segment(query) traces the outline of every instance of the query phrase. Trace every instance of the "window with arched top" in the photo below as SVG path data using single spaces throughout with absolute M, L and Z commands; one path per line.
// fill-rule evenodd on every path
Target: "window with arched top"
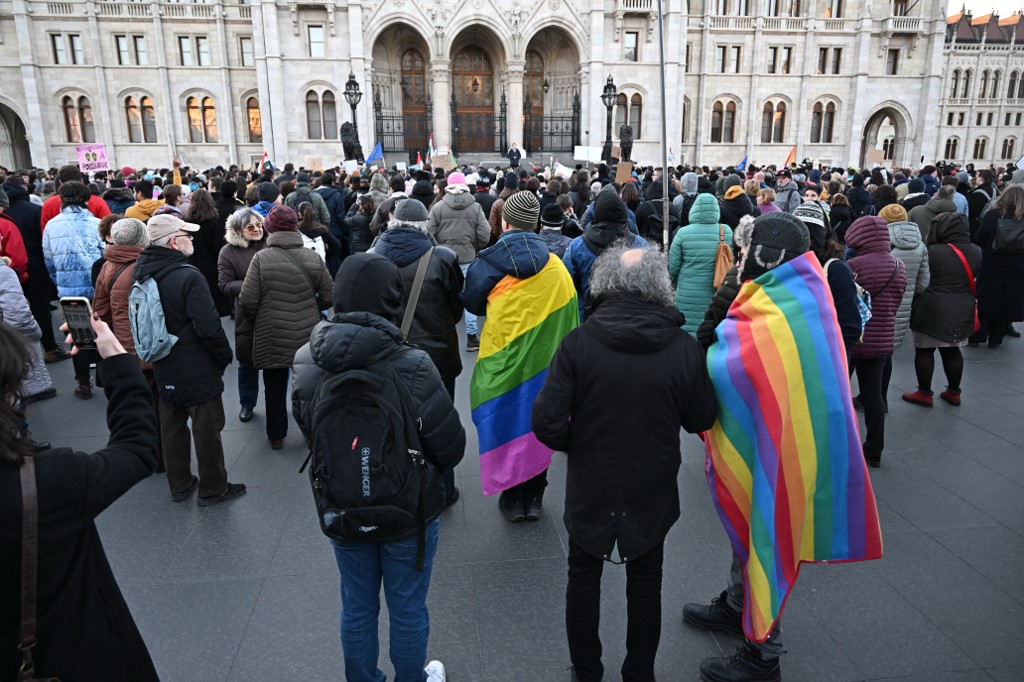
M 614 114 L 614 127 L 612 132 L 614 137 L 618 137 L 619 131 L 626 122 L 628 114 L 628 97 L 623 93 L 619 93 L 616 98 Z
M 157 139 L 156 132 L 155 109 L 151 98 L 144 95 L 138 102 L 134 97 L 130 96 L 124 99 L 125 114 L 128 132 L 128 140 L 132 143 L 155 143 Z
M 70 143 L 78 143 L 82 142 L 78 113 L 73 100 L 70 96 L 63 97 L 61 105 L 66 135 L 66 141 Z
M 962 88 L 960 98 L 966 98 L 970 97 L 970 89 L 973 72 L 969 69 L 965 71 L 963 80 L 962 84 Z
M 155 111 L 151 97 L 142 97 L 140 101 L 142 124 L 143 141 L 147 143 L 157 143 Z
M 82 95 L 78 100 L 78 111 L 81 128 L 82 141 L 86 143 L 92 143 L 96 141 L 95 136 L 95 130 L 91 106 L 89 99 Z
M 713 103 L 712 111 L 711 132 L 711 142 L 716 143 L 734 143 L 735 139 L 735 128 L 737 108 L 735 103 L 731 100 L 718 100 Z
M 948 138 L 945 143 L 944 154 L 944 160 L 951 161 L 956 159 L 958 150 L 958 138 Z
M 1014 160 L 1015 142 L 1015 138 L 1006 138 L 1003 143 L 1002 147 L 1001 158 L 1003 160 Z
M 786 105 L 784 102 L 775 102 L 769 101 L 765 103 L 762 112 L 762 120 L 761 143 L 779 143 L 783 142 L 785 127 Z
M 882 145 L 883 157 L 884 160 L 892 160 L 894 157 L 895 146 L 895 142 L 893 138 L 885 138 Z
M 811 127 L 811 132 L 810 139 L 811 143 L 832 143 L 834 134 L 835 122 L 835 118 L 837 110 L 835 103 L 831 102 L 817 102 L 812 106 Z
M 218 139 L 218 134 L 216 116 L 216 111 L 214 101 L 211 97 L 205 97 L 202 101 L 201 107 L 204 141 L 208 143 L 216 143 Z
M 203 142 L 202 129 L 202 120 L 198 100 L 194 97 L 189 97 L 186 101 L 186 111 L 188 123 L 189 135 L 189 141 L 192 143 L 199 143 Z
M 992 77 L 992 82 L 989 97 L 993 98 L 997 98 L 999 95 L 999 88 L 1002 74 L 1001 70 L 996 70 Z
M 410 48 L 403 53 L 401 63 L 401 77 L 400 81 L 403 98 L 403 109 L 407 114 L 411 111 L 421 112 L 426 110 L 426 88 L 425 61 L 421 53 L 416 48 Z
M 960 69 L 955 69 L 952 74 L 950 98 L 956 98 L 958 94 L 961 76 L 961 72 Z
M 256 97 L 249 97 L 246 101 L 246 106 L 248 130 L 248 141 L 251 143 L 262 143 L 262 130 L 261 115 L 258 101 Z
M 985 157 L 987 144 L 987 138 L 978 138 L 975 142 L 974 147 L 973 159 L 982 159 Z
M 641 95 L 638 93 L 631 95 L 628 119 L 628 124 L 633 127 L 634 139 L 642 139 L 642 114 L 643 104 Z
M 988 85 L 990 80 L 990 72 L 987 70 L 983 70 L 980 80 L 979 98 L 986 98 L 987 96 Z
M 1010 75 L 1007 93 L 1007 99 L 1013 99 L 1017 96 L 1017 92 L 1018 79 L 1019 75 L 1017 71 L 1013 71 Z
M 70 143 L 88 143 L 95 142 L 95 134 L 90 101 L 87 97 L 81 96 L 76 99 L 66 94 L 61 100 L 61 111 L 64 124 L 66 141 Z
M 306 105 L 307 136 L 311 139 L 337 139 L 339 133 L 337 120 L 336 101 L 334 93 L 328 89 L 321 94 L 313 90 L 309 90 L 306 95 L 305 101 Z
M 1018 87 L 1017 98 L 1020 99 L 1024 99 L 1024 74 L 1022 74 Z

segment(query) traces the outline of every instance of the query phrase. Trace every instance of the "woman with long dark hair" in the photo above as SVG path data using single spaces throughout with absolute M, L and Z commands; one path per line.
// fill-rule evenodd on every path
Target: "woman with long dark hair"
M 70 448 L 54 448 L 38 454 L 20 427 L 24 415 L 16 408 L 22 378 L 31 361 L 29 350 L 18 333 L 0 324 L 0 543 L 5 549 L 0 554 L 0 679 L 15 680 L 23 658 L 19 648 L 22 591 L 23 491 L 36 489 L 38 526 L 36 585 L 37 643 L 31 651 L 37 679 L 56 677 L 63 680 L 118 680 L 157 681 L 158 675 L 105 555 L 94 520 L 101 512 L 154 470 L 157 430 L 150 394 L 136 359 L 127 354 L 106 324 L 93 318 L 100 360 L 99 370 L 109 405 L 106 415 L 110 436 L 106 447 L 94 453 L 78 452 Z M 23 488 L 22 473 L 27 473 L 32 486 Z
M 190 223 L 197 224 L 200 228 L 198 232 L 192 233 L 194 252 L 188 261 L 202 273 L 210 289 L 218 314 L 222 317 L 231 313 L 231 302 L 218 288 L 218 274 L 217 263 L 220 250 L 226 244 L 224 236 L 225 221 L 222 217 L 210 192 L 204 189 L 199 189 L 191 193 L 184 219 Z
M 1024 251 L 1024 203 L 1024 187 L 1010 186 L 999 196 L 992 209 L 983 214 L 974 240 L 982 249 L 982 267 L 977 279 L 978 311 L 980 326 L 979 331 L 970 337 L 969 343 L 974 346 L 987 341 L 990 348 L 999 348 L 1012 322 L 1024 320 Z

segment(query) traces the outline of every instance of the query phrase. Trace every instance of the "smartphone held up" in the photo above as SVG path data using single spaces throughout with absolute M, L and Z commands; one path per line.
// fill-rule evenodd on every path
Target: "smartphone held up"
M 74 345 L 81 350 L 97 350 L 96 335 L 91 322 L 93 313 L 90 301 L 84 297 L 61 297 L 60 302 L 61 309 Z

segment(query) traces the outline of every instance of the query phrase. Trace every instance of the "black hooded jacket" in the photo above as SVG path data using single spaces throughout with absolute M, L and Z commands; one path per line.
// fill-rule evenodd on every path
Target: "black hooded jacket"
M 378 363 L 389 363 L 410 391 L 421 422 L 419 433 L 424 456 L 433 465 L 428 483 L 426 519 L 434 519 L 445 507 L 442 474 L 454 468 L 464 456 L 466 439 L 459 415 L 443 385 L 440 375 L 426 352 L 407 345 L 395 323 L 400 319 L 403 297 L 402 277 L 396 265 L 377 254 L 357 254 L 344 261 L 337 274 L 334 298 L 335 315 L 315 327 L 309 342 L 296 353 L 293 368 L 292 396 L 293 414 L 307 440 L 312 439 L 309 430 L 313 408 L 312 399 L 324 372 L 336 373 L 369 367 Z M 414 521 L 409 530 L 410 536 L 416 529 Z
M 4 214 L 15 222 L 24 243 L 28 261 L 27 271 L 29 278 L 49 279 L 42 250 L 42 231 L 40 225 L 42 207 L 35 204 L 30 200 L 27 190 L 23 186 L 12 184 L 4 184 L 3 189 L 8 197 L 10 205 L 4 210 Z
M 160 399 L 175 408 L 195 406 L 220 396 L 224 391 L 223 372 L 232 361 L 232 350 L 222 326 L 205 278 L 197 269 L 189 265 L 183 253 L 172 249 L 151 245 L 140 253 L 133 271 L 133 282 L 156 276 L 167 330 L 180 338 L 168 356 L 154 363 L 154 370 L 159 389 Z
M 682 315 L 672 307 L 663 307 L 618 294 L 598 302 L 587 322 L 566 336 L 556 353 L 542 389 L 532 407 L 532 428 L 541 443 L 568 454 L 564 523 L 572 540 L 593 556 L 609 559 L 615 543 L 624 562 L 640 556 L 661 543 L 680 514 L 677 474 L 681 463 L 679 426 L 694 434 L 709 429 L 715 421 L 717 406 L 700 347 L 682 328 Z M 645 400 L 621 400 L 622 396 L 642 395 Z
M 382 233 L 372 251 L 394 262 L 399 267 L 403 283 L 403 309 L 399 321 L 405 316 L 405 305 L 409 300 L 420 258 L 431 246 L 435 247 L 430 258 L 408 338 L 408 343 L 427 352 L 445 382 L 453 381 L 463 371 L 456 327 L 463 315 L 463 307 L 459 295 L 463 288 L 464 279 L 455 253 L 446 247 L 438 246 L 434 238 L 418 229 L 409 227 L 395 227 Z

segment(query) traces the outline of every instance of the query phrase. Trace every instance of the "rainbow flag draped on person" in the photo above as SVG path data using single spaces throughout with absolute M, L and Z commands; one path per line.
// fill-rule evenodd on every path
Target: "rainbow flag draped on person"
M 552 255 L 545 266 L 534 276 L 522 279 L 506 275 L 488 294 L 486 323 L 481 337 L 479 354 L 470 385 L 472 416 L 478 432 L 482 489 L 485 495 L 495 494 L 530 479 L 549 467 L 553 451 L 540 443 L 531 430 L 531 411 L 534 400 L 544 383 L 552 357 L 563 339 L 578 323 L 578 306 L 575 288 L 561 260 Z
M 707 476 L 713 500 L 735 552 L 744 566 L 744 631 L 750 640 L 764 642 L 780 615 L 803 562 L 832 563 L 876 559 L 882 555 L 882 541 L 874 496 L 863 455 L 851 398 L 846 358 L 830 290 L 817 258 L 809 252 L 743 284 L 726 317 L 716 330 L 716 342 L 708 351 L 707 366 L 716 390 L 719 414 L 717 423 L 706 434 Z

